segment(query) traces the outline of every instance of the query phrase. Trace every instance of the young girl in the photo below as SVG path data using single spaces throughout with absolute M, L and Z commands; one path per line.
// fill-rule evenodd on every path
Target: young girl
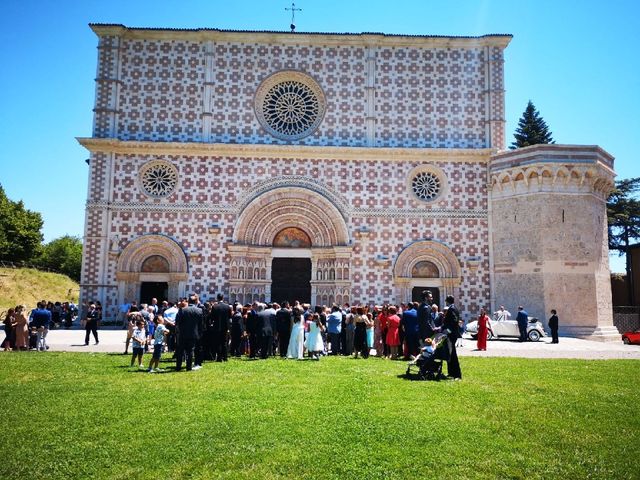
M 141 320 L 136 320 L 136 327 L 133 332 L 132 336 L 133 348 L 133 354 L 131 360 L 131 367 L 133 367 L 137 356 L 138 362 L 138 368 L 143 368 L 142 358 L 144 351 L 144 346 L 146 342 L 146 337 L 144 327 L 144 322 Z
M 168 329 L 164 325 L 164 320 L 162 316 L 156 316 L 153 321 L 154 325 L 153 347 L 154 347 L 152 358 L 149 367 L 149 373 L 159 372 L 164 371 L 158 368 L 163 348 L 164 338 L 168 333 Z M 155 370 L 153 369 L 155 364 Z
M 309 333 L 305 345 L 308 351 L 309 358 L 316 360 L 319 360 L 324 347 L 321 334 L 324 330 L 324 326 L 321 324 L 319 313 L 314 313 L 309 327 Z

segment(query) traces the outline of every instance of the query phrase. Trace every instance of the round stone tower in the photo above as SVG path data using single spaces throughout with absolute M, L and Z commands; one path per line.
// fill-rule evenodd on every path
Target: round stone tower
M 538 317 L 545 325 L 552 309 L 557 309 L 560 320 L 560 332 L 566 335 L 605 340 L 620 338 L 612 322 L 612 304 L 608 255 L 606 199 L 614 185 L 613 156 L 596 146 L 536 145 L 493 155 L 490 164 L 490 194 L 489 211 L 492 258 L 492 308 L 502 304 L 513 312 L 522 304 L 530 315 Z

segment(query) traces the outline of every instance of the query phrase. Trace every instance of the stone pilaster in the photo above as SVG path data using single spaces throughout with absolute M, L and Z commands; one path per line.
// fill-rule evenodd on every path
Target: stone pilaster
M 121 38 L 117 36 L 105 36 L 100 38 L 98 49 L 98 62 L 96 80 L 96 97 L 94 109 L 94 137 L 112 138 L 117 136 L 118 107 L 119 90 L 121 83 L 120 74 Z
M 366 47 L 366 82 L 365 86 L 366 102 L 366 144 L 369 146 L 375 146 L 376 136 L 375 96 L 376 59 L 376 49 L 373 47 Z

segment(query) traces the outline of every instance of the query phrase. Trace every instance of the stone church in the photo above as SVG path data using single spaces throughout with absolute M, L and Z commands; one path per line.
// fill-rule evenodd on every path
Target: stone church
M 107 318 L 115 316 L 118 304 L 126 300 L 149 301 L 151 297 L 173 300 L 194 291 L 207 300 L 222 291 L 232 302 L 299 300 L 314 304 L 406 302 L 430 288 L 441 306 L 446 295 L 453 294 L 466 320 L 473 319 L 483 306 L 493 309 L 502 303 L 514 312 L 519 304 L 543 320 L 556 307 L 565 334 L 605 338 L 613 332 L 608 262 L 605 201 L 614 179 L 613 157 L 597 146 L 544 145 L 505 151 L 504 54 L 511 35 L 463 37 L 171 29 L 91 24 L 99 40 L 93 137 L 77 139 L 90 152 L 81 294 L 81 301 L 101 300 Z

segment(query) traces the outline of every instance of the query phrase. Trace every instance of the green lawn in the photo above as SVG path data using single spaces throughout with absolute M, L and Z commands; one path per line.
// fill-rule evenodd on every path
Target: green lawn
M 0 406 L 4 419 L 0 445 L 5 455 L 0 465 L 0 478 L 140 478 L 367 479 L 480 478 L 584 478 L 615 479 L 640 477 L 640 361 L 531 360 L 500 358 L 461 358 L 464 381 L 423 382 L 401 379 L 406 364 L 376 359 L 323 358 L 320 362 L 230 360 L 227 364 L 206 364 L 202 371 L 158 374 L 128 371 L 128 356 L 30 352 L 0 354 Z

